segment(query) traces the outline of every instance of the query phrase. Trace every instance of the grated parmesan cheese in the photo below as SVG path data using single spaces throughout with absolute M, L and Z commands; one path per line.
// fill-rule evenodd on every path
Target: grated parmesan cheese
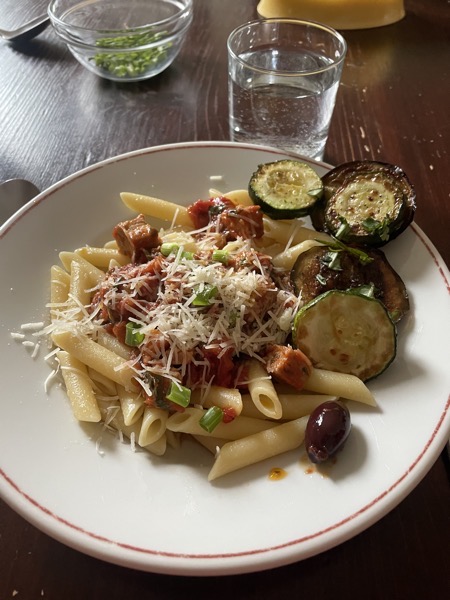
M 78 335 L 86 335 L 94 339 L 105 324 L 105 315 L 126 313 L 126 320 L 134 323 L 144 337 L 132 359 L 125 363 L 135 371 L 137 380 L 147 396 L 153 396 L 148 374 L 161 375 L 175 382 L 187 381 L 188 386 L 192 365 L 196 376 L 202 379 L 194 384 L 204 389 L 211 385 L 215 375 L 209 372 L 211 364 L 207 356 L 213 356 L 220 360 L 227 356 L 262 359 L 266 347 L 271 344 L 285 344 L 289 334 L 292 321 L 301 301 L 290 291 L 281 286 L 282 279 L 268 257 L 255 249 L 252 240 L 239 238 L 225 244 L 218 225 L 218 221 L 203 228 L 188 233 L 174 229 L 163 231 L 160 238 L 178 246 L 177 252 L 166 257 L 158 254 L 153 269 L 148 267 L 151 263 L 115 267 L 106 273 L 105 279 L 95 290 L 95 300 L 91 306 L 83 306 L 71 295 L 66 304 L 51 307 L 53 322 L 45 328 L 41 323 L 41 331 L 48 336 L 55 330 L 69 330 Z M 215 292 L 208 306 L 199 308 L 194 302 L 198 294 L 213 288 Z M 221 238 L 221 248 L 231 257 L 228 265 L 211 259 Z M 296 229 L 293 228 L 288 244 L 292 243 Z

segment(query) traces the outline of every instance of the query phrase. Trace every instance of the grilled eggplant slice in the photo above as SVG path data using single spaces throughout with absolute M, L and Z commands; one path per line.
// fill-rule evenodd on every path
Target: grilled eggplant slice
M 254 203 L 260 206 L 263 212 L 273 219 L 291 219 L 305 216 L 309 214 L 313 206 L 321 196 L 323 191 L 322 180 L 310 166 L 302 162 L 286 159 L 269 163 L 261 164 L 251 177 L 248 190 L 250 197 Z
M 380 301 L 353 292 L 332 290 L 319 296 L 301 308 L 295 316 L 293 328 L 293 344 L 307 355 L 316 368 L 355 375 L 363 381 L 376 377 L 386 369 L 394 359 L 396 354 L 396 328 L 387 311 Z
M 346 242 L 369 246 L 380 247 L 396 237 L 409 226 L 414 217 L 416 206 L 416 197 L 414 189 L 406 175 L 399 167 L 386 163 L 371 161 L 355 161 L 340 165 L 323 176 L 324 193 L 321 201 L 314 205 L 311 215 L 312 224 L 317 230 L 326 232 Z
M 334 245 L 316 246 L 299 255 L 291 271 L 291 280 L 297 294 L 307 303 L 324 292 L 334 289 L 345 290 L 373 286 L 373 296 L 382 302 L 388 311 L 392 320 L 396 323 L 409 311 L 409 298 L 404 282 L 388 261 L 384 253 L 378 249 L 365 249 L 363 253 L 357 249 L 346 247 L 342 244 L 337 251 Z

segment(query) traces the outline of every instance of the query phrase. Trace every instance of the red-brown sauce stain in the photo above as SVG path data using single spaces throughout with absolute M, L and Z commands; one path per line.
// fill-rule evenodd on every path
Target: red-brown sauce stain
M 307 475 L 312 475 L 316 473 L 325 478 L 330 476 L 330 472 L 333 466 L 337 461 L 336 457 L 333 457 L 325 463 L 319 464 L 315 464 L 310 461 L 306 452 L 301 455 L 299 461 L 301 467 Z
M 276 467 L 271 469 L 269 473 L 268 478 L 273 481 L 278 481 L 284 479 L 287 475 L 287 471 L 281 468 Z

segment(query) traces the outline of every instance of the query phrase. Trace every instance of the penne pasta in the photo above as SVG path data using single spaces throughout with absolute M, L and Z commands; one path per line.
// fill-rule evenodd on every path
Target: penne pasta
M 168 222 L 171 227 L 156 229 L 138 218 L 121 223 L 121 235 L 100 247 L 85 246 L 59 255 L 62 266 L 51 267 L 51 324 L 42 331 L 52 339 L 57 357 L 74 416 L 81 421 L 103 421 L 105 427 L 129 438 L 132 450 L 143 448 L 160 457 L 170 448 L 179 451 L 186 436 L 190 436 L 214 455 L 209 481 L 301 446 L 309 416 L 320 404 L 340 398 L 377 406 L 369 388 L 355 376 L 313 368 L 301 393 L 289 386 L 298 356 L 289 344 L 292 323 L 301 301 L 287 279 L 299 255 L 313 247 L 333 240 L 329 235 L 306 228 L 302 220 L 274 220 L 262 215 L 264 234 L 261 238 L 261 211 L 237 209 L 228 202 L 219 202 L 222 196 L 243 207 L 253 206 L 247 189 L 236 189 L 224 194 L 214 189 L 208 190 L 215 201 L 203 200 L 191 209 L 156 197 L 122 192 L 122 203 L 137 213 Z M 271 376 L 264 365 L 272 350 L 279 351 L 280 359 L 270 363 Z M 133 245 L 135 264 L 120 251 Z
M 265 416 L 274 419 L 280 419 L 282 416 L 282 408 L 274 385 L 263 364 L 255 359 L 248 361 L 248 374 L 249 378 L 248 385 L 249 394 L 256 408 Z
M 299 418 L 310 414 L 316 407 L 325 402 L 330 401 L 335 401 L 338 397 L 334 395 L 310 394 L 297 393 L 285 394 L 278 393 L 278 397 L 280 401 L 282 409 L 282 416 L 283 420 L 289 420 Z M 246 416 L 254 418 L 267 418 L 255 406 L 249 395 L 242 395 L 242 401 L 243 405 L 242 416 Z
M 129 264 L 130 258 L 122 254 L 116 248 L 100 248 L 85 246 L 76 250 L 74 252 L 96 267 L 102 269 L 108 269 L 112 259 L 118 264 L 121 265 Z
M 372 406 L 377 406 L 375 399 L 366 385 L 357 376 L 314 368 L 310 376 L 305 383 L 305 389 L 311 391 L 321 394 L 328 394 L 335 395 L 342 398 L 359 402 Z
M 276 255 L 273 257 L 272 261 L 275 267 L 287 270 L 291 269 L 299 255 L 315 246 L 322 245 L 321 243 L 313 239 L 309 239 L 292 246 Z
M 99 329 L 97 332 L 97 337 L 96 341 L 103 347 L 126 360 L 131 360 L 131 351 L 129 347 L 122 343 L 115 337 L 107 332 L 103 329 Z
M 140 446 L 145 447 L 158 441 L 164 434 L 166 430 L 166 424 L 168 416 L 168 412 L 164 410 L 147 406 L 144 410 L 142 418 L 141 427 L 139 433 L 138 442 Z
M 71 266 L 69 296 L 67 309 L 79 307 L 79 311 L 75 318 L 81 319 L 83 315 L 82 308 L 87 306 L 90 302 L 91 294 L 89 290 L 91 286 L 91 277 L 88 269 L 84 264 L 74 261 Z
M 201 390 L 196 390 L 191 393 L 191 403 L 194 405 L 200 405 L 204 407 L 218 406 L 219 408 L 233 411 L 234 415 L 237 416 L 241 414 L 242 410 L 242 396 L 239 390 L 226 388 L 212 385 L 204 392 Z
M 193 435 L 192 437 L 200 444 L 209 451 L 215 456 L 222 446 L 227 442 L 226 440 L 211 436 L 201 436 Z
M 167 446 L 176 450 L 179 450 L 181 446 L 181 438 L 182 434 L 171 431 L 166 429 L 165 436 Z
M 67 352 L 62 351 L 58 351 L 57 356 L 60 366 L 68 397 L 71 404 L 73 413 L 76 419 L 87 422 L 97 422 L 101 420 L 101 415 L 89 376 L 85 365 Z
M 306 240 L 313 239 L 317 239 L 332 243 L 332 238 L 328 235 L 303 226 L 303 222 L 300 220 L 286 221 L 283 220 L 275 221 L 265 216 L 263 218 L 265 236 L 285 246 L 290 245 L 296 245 Z
M 189 215 L 186 207 L 157 198 L 138 194 L 124 192 L 120 194 L 123 202 L 127 207 L 139 213 L 143 213 L 144 215 L 164 220 L 172 223 L 175 225 L 180 225 L 186 227 L 192 227 L 192 221 Z
M 98 392 L 103 393 L 112 397 L 117 396 L 117 387 L 115 383 L 111 380 L 95 370 L 96 369 L 87 368 L 89 376 L 95 385 L 98 389 Z
M 272 427 L 271 428 L 223 445 L 220 450 L 207 479 L 212 481 L 226 474 L 297 448 L 303 443 L 308 417 L 298 419 Z
M 133 424 L 141 418 L 144 412 L 144 399 L 141 393 L 127 390 L 122 386 L 120 384 L 117 388 L 117 393 L 119 398 L 124 424 L 128 426 Z
M 92 368 L 113 381 L 122 385 L 128 389 L 132 389 L 132 381 L 135 374 L 124 359 L 90 339 L 86 335 L 73 333 L 70 331 L 61 331 L 55 330 L 52 335 L 52 339 L 55 345 L 65 350 L 86 365 Z
M 85 268 L 89 275 L 89 287 L 92 288 L 101 283 L 105 277 L 105 273 L 100 269 L 96 267 L 84 258 L 75 252 L 61 252 L 59 255 L 61 261 L 66 271 L 70 273 L 72 270 L 72 263 L 76 263 L 79 264 Z
M 137 444 L 144 449 L 157 456 L 161 456 L 166 452 L 167 444 L 165 433 L 152 443 L 142 446 L 138 442 L 141 430 L 142 423 L 142 419 L 130 425 L 125 425 L 121 411 L 118 403 L 113 403 L 101 409 L 103 419 L 106 427 L 112 428 L 129 439 L 131 443 L 132 449 L 135 449 L 135 444 Z
M 273 425 L 268 421 L 246 417 L 239 417 L 229 423 L 220 423 L 214 430 L 214 437 L 233 440 L 270 428 Z M 175 413 L 168 418 L 166 426 L 168 430 L 200 436 L 208 436 L 212 435 L 202 428 L 199 422 L 205 411 L 193 407 L 189 407 L 183 412 L 179 412 Z
M 70 277 L 67 272 L 57 265 L 53 265 L 51 268 L 51 280 L 50 301 L 52 305 L 62 304 L 67 301 L 69 291 L 70 287 Z
M 249 206 L 254 205 L 246 189 L 237 189 L 231 191 L 224 194 L 217 194 L 220 196 L 224 196 L 235 204 L 238 205 Z

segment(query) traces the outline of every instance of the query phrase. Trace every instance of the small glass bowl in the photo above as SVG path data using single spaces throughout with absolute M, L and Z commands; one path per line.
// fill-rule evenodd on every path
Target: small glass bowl
M 193 13 L 192 0 L 80 0 L 52 0 L 47 10 L 54 29 L 78 61 L 89 70 L 104 78 L 115 81 L 127 82 L 148 79 L 162 72 L 173 62 L 180 50 L 191 22 Z

